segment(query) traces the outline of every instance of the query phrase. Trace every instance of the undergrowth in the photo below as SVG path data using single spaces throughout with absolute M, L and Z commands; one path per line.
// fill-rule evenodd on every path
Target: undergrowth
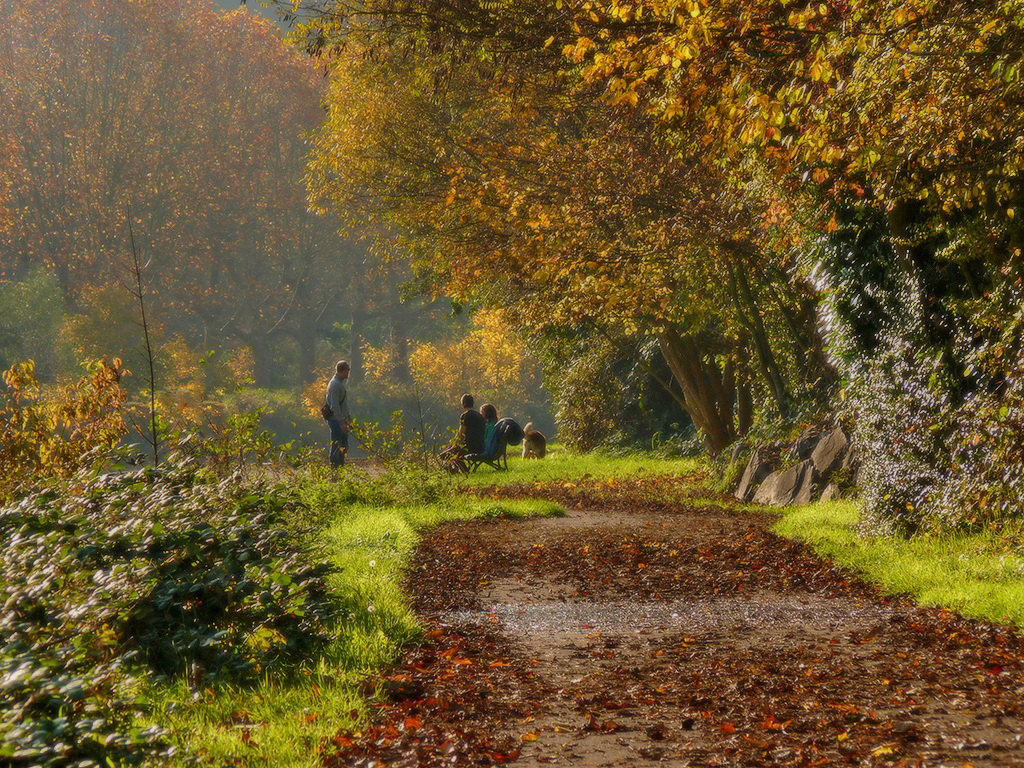
M 315 657 L 327 643 L 334 617 L 325 579 L 331 567 L 313 562 L 290 513 L 299 503 L 295 493 L 282 487 L 246 486 L 236 477 L 218 481 L 193 463 L 78 480 L 30 494 L 0 510 L 0 536 L 6 543 L 0 562 L 0 628 L 3 638 L 0 661 L 0 755 L 16 765 L 81 766 L 155 763 L 175 752 L 140 690 L 144 679 L 193 688 L 244 686 L 286 674 L 299 660 Z

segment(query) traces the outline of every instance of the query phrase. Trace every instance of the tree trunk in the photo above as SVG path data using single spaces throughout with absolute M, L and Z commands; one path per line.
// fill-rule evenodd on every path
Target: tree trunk
M 797 352 L 796 359 L 803 381 L 814 382 L 816 391 L 823 394 L 838 383 L 839 375 L 829 362 L 824 350 L 824 342 L 817 326 L 817 302 L 808 296 L 799 295 L 795 297 L 794 306 L 788 306 L 777 296 L 781 311 L 794 337 L 794 345 Z
M 745 372 L 739 384 L 737 394 L 737 432 L 738 436 L 743 436 L 748 433 L 753 423 L 754 409 L 753 397 L 750 385 L 749 375 Z
M 694 423 L 702 432 L 709 452 L 715 455 L 735 440 L 736 435 L 731 416 L 732 399 L 735 394 L 723 380 L 721 373 L 714 361 L 705 361 L 701 349 L 692 337 L 680 334 L 673 329 L 662 333 L 659 337 L 660 348 L 668 366 L 683 392 L 686 409 Z
M 750 336 L 761 372 L 782 416 L 786 417 L 789 413 L 791 398 L 789 389 L 773 351 L 752 289 L 743 263 L 738 258 L 734 264 L 728 264 L 729 276 L 729 290 L 735 304 L 737 317 Z M 743 246 L 736 244 L 729 244 L 725 248 L 742 258 Z

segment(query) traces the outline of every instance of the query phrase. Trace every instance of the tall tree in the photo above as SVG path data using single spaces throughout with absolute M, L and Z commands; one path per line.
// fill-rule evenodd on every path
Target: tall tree
M 404 51 L 383 48 L 372 28 L 366 41 L 356 38 L 335 58 L 329 122 L 320 135 L 310 171 L 314 194 L 333 199 L 336 209 L 376 217 L 404 234 L 408 248 L 435 273 L 440 290 L 514 308 L 522 325 L 537 332 L 554 323 L 570 326 L 629 325 L 660 338 L 682 400 L 716 452 L 749 426 L 750 385 L 756 383 L 785 415 L 792 404 L 792 378 L 806 379 L 802 356 L 788 357 L 786 338 L 793 333 L 805 348 L 818 342 L 801 297 L 808 289 L 792 283 L 772 249 L 756 245 L 763 205 L 742 199 L 702 144 L 664 136 L 653 122 L 604 102 L 601 92 L 565 83 L 544 45 L 515 66 L 488 64 L 481 52 L 458 65 L 450 53 L 421 52 L 413 66 Z M 385 95 L 376 90 L 379 81 L 390 84 Z M 758 363 L 747 366 L 748 348 Z

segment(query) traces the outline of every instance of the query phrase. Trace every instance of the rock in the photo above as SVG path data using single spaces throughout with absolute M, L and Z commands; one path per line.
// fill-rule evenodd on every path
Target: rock
M 838 487 L 835 483 L 829 483 L 821 494 L 820 501 L 826 502 L 840 500 L 841 498 L 841 493 Z
M 801 505 L 811 503 L 814 488 L 819 479 L 813 463 L 808 459 L 787 469 L 780 470 L 771 474 L 761 483 L 753 497 L 753 502 L 760 505 L 773 506 Z
M 769 474 L 775 469 L 775 463 L 764 449 L 754 449 L 734 494 L 735 498 L 744 502 L 750 502 L 758 488 Z
M 835 471 L 840 468 L 849 452 L 849 440 L 841 428 L 836 428 L 825 435 L 819 440 L 810 456 L 816 470 L 823 478 L 827 478 Z
M 852 442 L 843 461 L 841 469 L 850 479 L 853 487 L 859 489 L 861 484 L 863 463 L 857 445 Z
M 746 451 L 748 447 L 743 441 L 737 441 L 732 446 L 730 452 L 729 463 L 730 465 L 738 462 Z
M 793 444 L 788 452 L 788 456 L 791 460 L 802 461 L 809 459 L 822 436 L 814 428 L 807 428 Z
M 855 471 L 859 468 L 861 462 L 857 448 L 853 443 L 851 443 L 844 457 L 841 469 Z

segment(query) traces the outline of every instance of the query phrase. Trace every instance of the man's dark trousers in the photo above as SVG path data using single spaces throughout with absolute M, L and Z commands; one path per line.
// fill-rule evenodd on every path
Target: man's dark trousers
M 340 422 L 335 419 L 329 419 L 328 423 L 330 427 L 331 435 L 330 464 L 334 468 L 343 467 L 348 448 L 348 432 L 343 432 Z

